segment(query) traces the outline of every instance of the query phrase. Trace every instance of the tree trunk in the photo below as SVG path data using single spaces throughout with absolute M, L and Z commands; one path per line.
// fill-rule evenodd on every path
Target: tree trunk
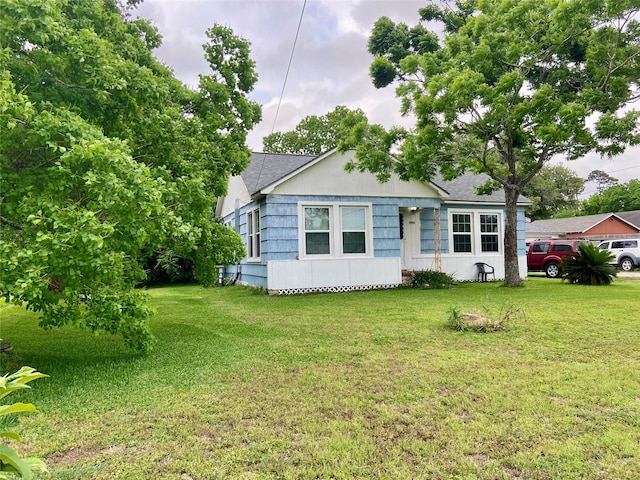
M 505 286 L 512 287 L 520 286 L 522 282 L 519 271 L 518 247 L 517 228 L 517 203 L 520 192 L 516 188 L 505 186 L 504 189 L 505 194 L 506 216 L 504 242 Z

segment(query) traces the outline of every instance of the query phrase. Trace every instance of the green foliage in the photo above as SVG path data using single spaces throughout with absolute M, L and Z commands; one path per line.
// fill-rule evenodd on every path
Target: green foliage
M 523 195 L 532 200 L 533 204 L 526 209 L 526 215 L 533 220 L 553 218 L 559 212 L 569 210 L 578 210 L 580 203 L 578 196 L 584 189 L 584 180 L 571 170 L 565 167 L 556 165 L 542 167 L 539 173 L 523 188 Z
M 343 106 L 337 106 L 334 110 L 320 117 L 313 115 L 305 117 L 291 132 L 275 132 L 263 138 L 263 148 L 265 152 L 315 155 L 319 155 L 332 148 L 336 147 L 339 140 L 338 136 L 342 129 L 342 123 L 348 118 L 354 118 L 361 119 L 365 118 L 364 113 L 358 109 L 353 111 Z
M 637 2 L 613 0 L 599 2 L 483 0 L 479 2 L 459 0 L 441 7 L 434 3 L 422 10 L 422 19 L 442 21 L 447 32 L 442 43 L 421 48 L 405 40 L 411 29 L 382 18 L 375 25 L 370 38 L 370 50 L 375 56 L 372 70 L 374 86 L 386 85 L 389 80 L 376 77 L 378 73 L 390 76 L 389 64 L 396 69 L 396 92 L 402 101 L 402 112 L 417 117 L 416 127 L 411 130 L 392 129 L 388 132 L 376 125 L 377 135 L 364 125 L 357 125 L 340 149 L 355 148 L 358 169 L 374 172 L 383 180 L 394 172 L 401 177 L 428 180 L 438 168 L 446 174 L 459 174 L 465 170 L 487 173 L 505 191 L 506 211 L 505 234 L 505 283 L 512 286 L 520 283 L 517 246 L 517 202 L 525 187 L 557 154 L 570 159 L 580 158 L 592 150 L 608 157 L 618 155 L 629 145 L 640 144 L 640 111 L 627 108 L 640 94 L 640 25 Z M 381 157 L 392 151 L 396 161 L 381 161 Z
M 596 182 L 597 186 L 597 191 L 599 195 L 607 188 L 618 183 L 618 179 L 609 175 L 605 172 L 597 169 L 590 172 L 586 180 L 588 182 Z
M 147 286 L 177 283 L 188 283 L 195 282 L 193 261 L 180 256 L 171 251 L 165 250 L 155 252 L 146 259 L 145 265 L 146 277 L 141 285 Z
M 638 210 L 640 210 L 640 180 L 634 179 L 625 184 L 613 185 L 603 190 L 601 193 L 595 194 L 583 201 L 582 208 L 583 215 L 588 215 L 604 213 L 611 213 Z
M 249 58 L 249 44 L 226 27 L 216 26 L 207 31 L 208 42 L 203 46 L 212 73 L 201 76 L 197 91 L 180 84 L 171 71 L 153 57 L 151 50 L 160 46 L 160 34 L 145 20 L 131 18 L 124 9 L 139 2 L 3 0 L 0 21 L 0 257 L 8 260 L 0 265 L 0 295 L 7 300 L 41 313 L 41 326 L 50 327 L 73 323 L 98 331 L 122 334 L 131 347 L 148 351 L 153 341 L 145 321 L 152 312 L 146 305 L 146 296 L 133 288 L 145 278 L 144 263 L 148 251 L 170 251 L 194 265 L 195 278 L 207 284 L 215 275 L 215 264 L 236 262 L 241 242 L 237 234 L 211 218 L 216 197 L 226 192 L 228 176 L 243 171 L 251 155 L 245 144 L 246 134 L 260 118 L 260 107 L 248 97 L 257 79 L 254 62 Z
M 42 460 L 35 458 L 21 458 L 16 451 L 4 443 L 0 443 L 0 479 L 10 479 L 16 476 L 29 480 L 33 478 L 33 473 L 47 473 L 47 468 Z M 0 378 L 0 400 L 14 391 L 26 389 L 31 387 L 27 383 L 39 378 L 47 377 L 47 375 L 41 373 L 30 367 L 23 367 L 19 370 L 11 375 L 7 374 Z M 0 405 L 0 417 L 22 413 L 34 413 L 38 412 L 32 404 L 15 403 L 10 405 Z M 14 440 L 20 441 L 20 436 L 15 432 L 8 430 L 0 430 L 0 438 L 10 438 Z
M 449 288 L 453 285 L 454 281 L 453 277 L 443 272 L 428 270 L 416 271 L 412 272 L 410 280 L 410 286 L 414 288 L 431 289 L 444 289 Z
M 579 244 L 578 251 L 569 256 L 563 257 L 562 266 L 562 280 L 572 284 L 593 285 L 610 285 L 615 277 L 617 276 L 614 265 L 609 262 L 615 261 L 615 256 L 610 251 L 599 249 L 596 245 L 588 243 Z
M 401 61 L 411 55 L 417 55 L 428 52 L 432 52 L 438 49 L 438 37 L 420 24 L 410 28 L 404 23 L 396 24 L 387 17 L 380 17 L 375 24 L 368 42 L 368 51 L 375 56 L 370 69 L 370 74 L 376 88 L 382 88 L 392 83 L 398 75 L 402 76 L 403 72 L 400 67 Z
M 466 22 L 467 17 L 471 16 L 476 9 L 477 0 L 453 0 L 453 4 L 456 8 L 445 8 L 432 4 L 422 8 L 419 10 L 420 16 L 422 21 L 438 21 L 442 22 L 447 33 L 453 33 L 458 31 Z

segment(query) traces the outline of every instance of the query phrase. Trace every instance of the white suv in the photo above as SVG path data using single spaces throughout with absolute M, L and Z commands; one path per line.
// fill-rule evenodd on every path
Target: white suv
M 607 240 L 600 243 L 597 247 L 603 250 L 608 250 L 615 255 L 616 263 L 623 271 L 631 271 L 635 268 L 640 266 L 640 238 L 631 238 L 627 239 L 623 239 Z

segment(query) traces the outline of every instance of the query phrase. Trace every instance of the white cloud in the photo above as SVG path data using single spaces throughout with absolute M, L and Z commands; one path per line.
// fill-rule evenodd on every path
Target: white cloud
M 367 51 L 367 39 L 375 21 L 382 16 L 388 16 L 394 21 L 414 25 L 419 21 L 418 9 L 426 5 L 426 0 L 307 0 L 293 61 L 275 127 L 277 132 L 290 130 L 306 115 L 323 115 L 339 105 L 362 109 L 372 122 L 390 126 L 395 125 L 412 126 L 412 120 L 400 116 L 400 103 L 391 89 L 375 90 L 367 73 L 372 57 Z M 231 27 L 235 34 L 248 39 L 252 43 L 251 56 L 256 63 L 259 79 L 252 98 L 263 105 L 263 120 L 248 136 L 249 146 L 255 150 L 262 150 L 262 137 L 271 133 L 275 114 L 304 1 L 299 0 L 146 0 L 138 10 L 140 16 L 153 20 L 164 38 L 163 46 L 156 52 L 158 58 L 173 69 L 179 79 L 191 86 L 197 85 L 198 74 L 207 74 L 208 66 L 203 58 L 202 44 L 206 42 L 205 31 L 216 23 Z M 602 160 L 596 155 L 563 164 L 585 177 L 594 169 L 604 170 L 624 183 L 632 178 L 640 178 L 640 148 L 635 148 L 613 160 Z

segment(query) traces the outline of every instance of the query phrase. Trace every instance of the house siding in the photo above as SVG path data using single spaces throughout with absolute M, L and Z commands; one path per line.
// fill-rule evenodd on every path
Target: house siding
M 422 254 L 435 254 L 435 217 L 436 210 L 433 208 L 425 209 L 420 212 L 420 250 Z M 447 208 L 440 208 L 440 250 L 445 253 L 449 251 L 448 233 L 448 221 Z
M 420 254 L 416 258 L 415 269 L 435 269 L 436 248 L 434 214 L 439 211 L 440 219 L 440 251 L 443 270 L 455 274 L 461 281 L 475 278 L 474 262 L 483 261 L 496 265 L 503 254 L 501 243 L 500 252 L 483 255 L 461 255 L 450 252 L 449 219 L 451 210 L 466 211 L 475 215 L 479 212 L 502 212 L 502 234 L 504 234 L 504 208 L 498 205 L 464 204 L 441 204 L 438 198 L 402 198 L 354 196 L 276 195 L 270 195 L 243 206 L 223 219 L 235 224 L 243 240 L 247 244 L 247 212 L 260 206 L 261 244 L 260 260 L 254 261 L 242 260 L 240 282 L 270 289 L 268 277 L 270 269 L 273 275 L 277 267 L 271 262 L 282 262 L 277 268 L 282 274 L 304 268 L 303 262 L 323 262 L 319 260 L 299 260 L 299 203 L 327 202 L 340 204 L 358 203 L 371 205 L 373 259 L 400 259 L 401 254 L 399 216 L 401 208 L 419 208 L 420 230 Z M 518 253 L 524 266 L 523 274 L 526 278 L 525 216 L 523 207 L 518 208 Z M 496 278 L 503 278 L 503 269 L 500 265 L 496 270 Z M 234 266 L 227 269 L 227 276 L 231 277 L 236 271 Z M 312 272 L 320 271 L 321 264 L 314 265 Z
M 397 204 L 375 204 L 372 200 L 373 229 L 372 227 L 374 254 L 375 257 L 399 257 L 400 253 L 399 225 Z
M 267 197 L 265 202 L 261 206 L 261 261 L 265 263 L 269 261 L 280 260 L 295 260 L 299 254 L 299 240 L 298 207 L 299 203 L 329 202 L 338 203 L 367 203 L 372 205 L 373 257 L 398 257 L 400 253 L 398 214 L 400 206 L 414 205 L 418 206 L 438 204 L 438 199 L 419 199 L 335 196 L 296 196 L 272 195 Z M 241 209 L 240 233 L 246 243 L 246 212 L 255 207 L 257 203 L 253 202 Z
M 254 201 L 227 215 L 222 221 L 232 221 L 246 246 L 247 242 L 247 212 L 260 206 L 261 246 L 260 261 L 250 261 L 246 258 L 241 261 L 241 282 L 263 287 L 267 285 L 268 262 L 297 260 L 299 256 L 299 233 L 298 216 L 300 203 L 329 202 L 345 204 L 350 203 L 365 203 L 371 205 L 373 258 L 400 258 L 399 217 L 399 207 L 433 208 L 439 206 L 439 199 L 423 198 L 393 198 L 336 196 L 280 195 L 270 195 L 258 201 Z M 227 267 L 226 275 L 231 276 L 235 271 L 235 267 Z
M 639 231 L 630 225 L 611 215 L 609 218 L 602 221 L 591 228 L 582 232 L 573 234 L 568 232 L 567 237 L 584 237 L 589 238 L 594 237 L 601 238 L 605 238 L 612 236 L 636 235 Z

